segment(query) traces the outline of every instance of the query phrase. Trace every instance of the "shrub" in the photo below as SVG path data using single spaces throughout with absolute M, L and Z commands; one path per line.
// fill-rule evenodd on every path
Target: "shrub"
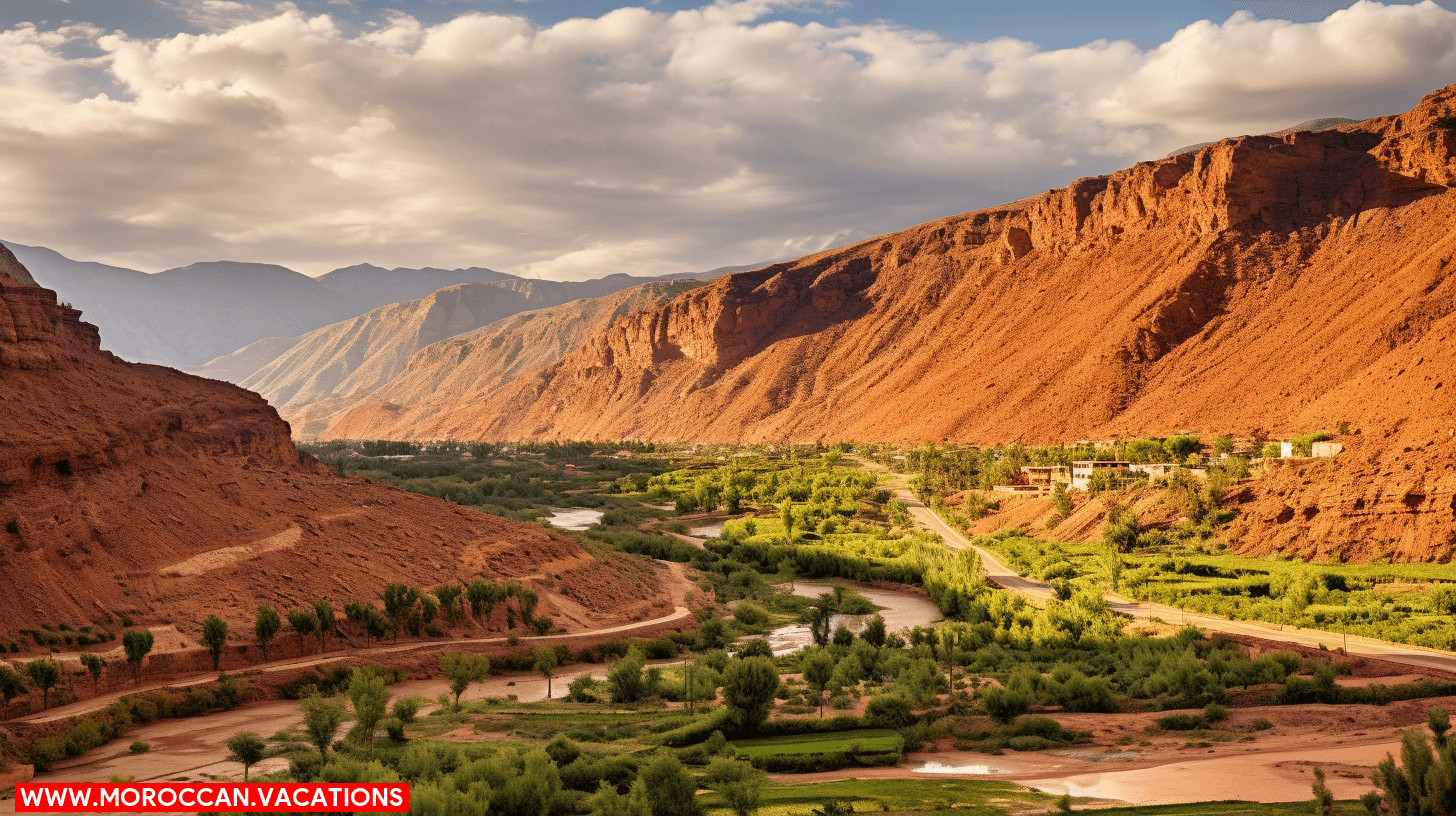
M 980 700 L 982 705 L 993 719 L 1002 724 L 1007 724 L 1029 711 L 1032 703 L 1032 696 L 1030 692 L 1022 690 L 1015 690 L 1003 687 L 988 687 L 981 693 Z
M 882 694 L 872 697 L 866 707 L 865 722 L 876 727 L 900 729 L 914 723 L 916 718 L 911 709 L 910 703 L 904 696 L 897 694 Z
M 1187 731 L 1207 728 L 1209 723 L 1202 715 L 1176 714 L 1159 718 L 1155 721 L 1158 727 L 1166 731 Z
M 151 747 L 149 743 L 139 741 L 135 741 L 128 747 L 131 754 L 140 754 L 148 752 Z
M 1218 723 L 1226 720 L 1228 715 L 1226 706 L 1216 703 L 1211 703 L 1204 707 L 1204 719 L 1209 723 Z

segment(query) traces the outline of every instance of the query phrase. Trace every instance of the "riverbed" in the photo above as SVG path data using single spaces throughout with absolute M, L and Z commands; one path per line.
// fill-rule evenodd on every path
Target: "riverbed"
M 549 524 L 560 529 L 576 531 L 584 531 L 601 520 L 604 515 L 603 511 L 589 508 L 548 508 L 552 514 L 547 520 Z

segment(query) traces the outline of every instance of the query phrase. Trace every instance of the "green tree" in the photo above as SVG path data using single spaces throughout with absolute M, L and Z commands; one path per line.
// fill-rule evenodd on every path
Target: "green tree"
M 103 658 L 96 654 L 91 652 L 83 652 L 80 656 L 80 661 L 87 671 L 91 676 L 93 680 L 93 693 L 99 693 L 99 680 L 107 663 Z
M 773 706 L 774 695 L 779 685 L 779 675 L 772 660 L 764 657 L 752 657 L 745 659 L 733 659 L 724 672 L 724 699 L 737 724 L 750 730 L 758 728 L 765 721 Z
M 841 623 L 835 630 L 832 640 L 833 644 L 838 647 L 847 648 L 853 645 L 854 639 L 854 634 L 848 627 Z
M 745 761 L 722 757 L 711 760 L 704 777 L 709 787 L 721 796 L 736 816 L 751 816 L 759 810 L 762 797 L 762 790 L 766 775 Z
M 135 683 L 138 687 L 140 683 L 142 662 L 152 649 L 154 644 L 154 637 L 150 629 L 135 629 L 124 631 L 122 638 L 123 646 L 128 662 L 132 664 Z
M 43 692 L 43 709 L 48 708 L 48 692 L 61 681 L 63 674 L 59 663 L 49 658 L 44 658 L 31 661 L 25 665 L 26 672 L 34 686 Z
M 215 615 L 211 615 L 203 620 L 201 627 L 201 643 L 208 652 L 212 660 L 214 671 L 218 670 L 221 656 L 225 647 L 228 629 L 227 623 L 221 618 Z
M 1448 712 L 1444 708 L 1434 707 L 1428 710 L 1428 718 L 1427 723 L 1428 727 L 1433 733 L 1436 748 L 1447 748 L 1447 732 L 1452 728 Z
M 543 645 L 536 650 L 534 667 L 536 671 L 546 678 L 548 683 L 547 696 L 548 701 L 552 696 L 552 679 L 558 664 L 558 657 L 554 647 Z
M 489 617 L 497 603 L 504 599 L 504 595 L 500 586 L 486 581 L 474 581 L 466 587 L 466 597 L 470 604 L 471 613 L 473 617 L 479 618 L 483 615 Z
M 438 599 L 440 610 L 448 624 L 452 626 L 458 622 L 463 612 L 461 601 L 462 589 L 456 585 L 442 585 L 433 590 L 434 595 Z
M 394 641 L 397 643 L 400 628 L 415 611 L 416 606 L 420 599 L 420 594 L 418 589 L 399 583 L 389 583 L 382 594 L 384 605 L 384 613 L 389 622 Z
M 8 708 L 13 699 L 28 693 L 28 688 L 22 676 L 7 665 L 0 663 L 0 696 L 4 701 L 5 711 L 8 717 Z
M 310 742 L 319 750 L 321 757 L 327 758 L 328 749 L 346 715 L 345 706 L 338 697 L 326 697 L 316 694 L 301 699 L 300 705 L 304 715 L 304 725 Z
M 335 612 L 330 601 L 320 598 L 311 601 L 317 623 L 317 633 L 319 637 L 321 653 L 326 651 L 326 636 L 336 630 L 336 623 Z
M 357 731 L 361 742 L 366 749 L 372 749 L 376 728 L 385 715 L 391 696 L 383 677 L 368 667 L 360 667 L 353 670 L 348 694 L 353 705 Z
M 830 638 L 830 627 L 834 606 L 831 593 L 822 593 L 819 597 L 817 603 L 811 607 L 810 617 L 811 634 L 815 644 L 822 647 L 828 645 Z
M 634 782 L 627 797 L 619 793 L 609 782 L 603 781 L 598 790 L 587 802 L 591 816 L 653 816 L 645 783 L 640 780 Z
M 780 514 L 781 522 L 784 528 L 786 541 L 794 541 L 792 502 L 786 499 L 781 503 Z
M 1121 553 L 1129 552 L 1138 545 L 1142 532 L 1138 517 L 1135 513 L 1128 513 L 1115 524 L 1109 524 L 1104 533 L 1104 543 Z
M 226 745 L 230 752 L 227 759 L 242 764 L 244 768 L 244 782 L 248 781 L 250 768 L 264 758 L 266 751 L 266 744 L 256 733 L 245 731 L 237 734 L 227 740 Z
M 887 637 L 886 623 L 881 615 L 876 614 L 867 621 L 865 628 L 859 637 L 877 649 L 882 648 L 885 644 Z
M 449 687 L 454 696 L 454 704 L 458 709 L 460 697 L 470 684 L 482 680 L 488 675 L 490 663 L 486 656 L 456 652 L 447 652 L 440 657 L 442 671 L 449 680 Z
M 281 620 L 275 608 L 268 604 L 260 604 L 257 609 L 254 630 L 255 637 L 261 648 L 264 662 L 268 661 L 268 647 L 281 629 Z
M 980 700 L 989 715 L 998 723 L 1009 724 L 1021 715 L 1028 712 L 1033 701 L 1030 693 L 1024 690 L 999 687 L 988 687 L 980 694 Z
M 835 661 L 832 655 L 822 648 L 818 648 L 804 656 L 802 669 L 803 679 L 815 693 L 818 701 L 821 719 L 823 715 L 824 693 L 835 669 Z
M 1234 450 L 1234 441 L 1232 436 L 1228 434 L 1223 434 L 1216 438 L 1213 449 L 1216 454 L 1231 454 Z
M 645 785 L 652 816 L 696 816 L 698 809 L 696 798 L 696 783 L 674 753 L 661 753 L 639 771 L 639 781 Z
M 313 609 L 296 609 L 287 611 L 286 616 L 290 626 L 299 637 L 301 650 L 306 639 L 318 629 L 318 621 L 316 613 Z
M 608 673 L 608 691 L 613 703 L 628 704 L 637 702 L 643 697 L 645 684 L 642 671 L 645 661 L 642 653 L 635 645 L 620 659 L 614 664 Z

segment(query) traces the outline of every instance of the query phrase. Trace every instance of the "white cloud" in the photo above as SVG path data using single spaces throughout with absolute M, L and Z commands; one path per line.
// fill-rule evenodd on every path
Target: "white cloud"
M 632 7 L 539 29 L 517 15 L 469 12 L 434 27 L 395 13 L 360 35 L 286 4 L 210 0 L 190 5 L 211 19 L 212 33 L 146 41 L 82 26 L 46 31 L 25 25 L 0 35 L 0 233 L 11 240 L 50 245 L 75 256 L 151 268 L 220 257 L 279 262 L 313 272 L 363 260 L 381 264 L 481 264 L 543 276 L 585 277 L 620 271 L 647 273 L 704 268 L 806 251 L 1060 186 L 1077 174 L 1108 171 L 1191 142 L 1279 128 L 1320 115 L 1362 117 L 1400 111 L 1456 76 L 1456 15 L 1433 4 L 1387 7 L 1365 1 L 1314 25 L 1258 20 L 1245 13 L 1187 27 L 1155 50 L 1106 40 L 1052 52 L 1012 39 L 964 43 L 887 25 L 759 22 L 774 1 L 722 2 L 672 14 Z

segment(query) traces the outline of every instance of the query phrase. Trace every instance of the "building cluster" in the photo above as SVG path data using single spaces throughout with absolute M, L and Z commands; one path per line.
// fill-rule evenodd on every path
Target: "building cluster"
M 994 487 L 995 492 L 1034 496 L 1049 495 L 1059 483 L 1072 490 L 1088 490 L 1096 474 L 1101 473 L 1114 478 L 1142 474 L 1150 483 L 1164 480 L 1181 471 L 1197 477 L 1207 476 L 1206 468 L 1176 462 L 1142 463 L 1114 459 L 1074 460 L 1071 465 L 1023 466 L 1016 475 L 1016 483 Z M 1310 458 L 1333 458 L 1344 449 L 1341 443 L 1328 441 L 1312 442 Z M 1292 442 L 1279 442 L 1281 459 L 1302 458 Z

